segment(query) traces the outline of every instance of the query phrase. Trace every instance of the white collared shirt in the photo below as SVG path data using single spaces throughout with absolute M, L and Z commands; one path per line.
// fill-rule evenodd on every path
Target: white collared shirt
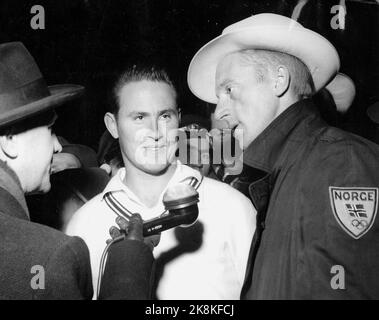
M 250 246 L 255 229 L 256 212 L 250 201 L 241 193 L 226 184 L 205 177 L 198 190 L 199 194 L 199 210 L 198 227 L 189 229 L 179 227 L 162 232 L 159 244 L 154 250 L 154 255 L 157 261 L 166 261 L 157 289 L 157 297 L 164 300 L 169 299 L 239 299 L 244 279 Z M 120 169 L 107 185 L 103 192 L 92 199 L 76 212 L 68 225 L 66 233 L 82 237 L 87 244 L 90 254 L 94 291 L 96 291 L 101 256 L 109 238 L 109 228 L 115 225 L 116 214 L 108 206 L 103 199 L 104 194 L 109 191 L 120 193 L 118 197 L 129 211 L 139 213 L 145 221 L 159 216 L 165 210 L 162 201 L 164 193 L 168 187 L 176 184 L 191 176 L 201 180 L 199 172 L 178 162 L 176 170 L 165 189 L 161 193 L 158 203 L 150 208 L 143 204 L 140 200 L 123 182 L 125 175 L 125 168 Z M 183 252 L 181 243 L 192 241 L 193 252 Z

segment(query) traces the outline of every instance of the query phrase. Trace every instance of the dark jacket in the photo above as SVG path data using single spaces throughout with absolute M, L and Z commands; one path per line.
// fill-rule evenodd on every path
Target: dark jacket
M 16 175 L 7 165 L 0 161 L 0 299 L 91 299 L 93 294 L 89 253 L 87 247 L 82 239 L 78 237 L 69 237 L 58 231 L 29 221 L 28 211 L 20 183 Z M 118 248 L 112 249 L 108 257 L 112 261 L 120 261 L 119 267 L 125 272 L 118 272 L 118 278 L 106 275 L 108 281 L 103 281 L 104 289 L 108 295 L 103 295 L 104 299 L 113 298 L 138 299 L 149 298 L 150 282 L 150 277 L 153 260 L 152 254 L 145 244 L 134 241 L 123 241 Z M 122 290 L 124 285 L 128 285 L 135 290 L 130 293 L 130 288 L 126 288 L 126 293 Z M 106 272 L 113 274 L 113 268 L 107 268 Z M 126 253 L 129 259 L 125 259 Z
M 246 183 L 246 175 L 243 184 L 257 210 L 257 231 L 254 237 L 251 248 L 245 286 L 241 297 L 248 299 L 361 299 L 372 298 L 379 299 L 379 222 L 377 217 L 379 177 L 379 146 L 363 138 L 326 125 L 320 117 L 316 108 L 310 100 L 303 100 L 292 105 L 271 123 L 248 148 L 243 155 L 246 166 L 265 173 L 258 181 Z

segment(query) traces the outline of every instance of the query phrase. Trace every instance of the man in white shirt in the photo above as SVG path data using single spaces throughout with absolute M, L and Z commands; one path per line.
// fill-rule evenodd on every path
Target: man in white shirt
M 91 200 L 76 213 L 65 231 L 71 235 L 77 235 L 83 238 L 89 247 L 94 287 L 96 288 L 98 278 L 100 261 L 108 236 L 108 231 L 114 222 L 117 210 L 107 204 L 106 198 L 110 191 L 118 203 L 131 212 L 140 214 L 145 221 L 159 216 L 165 211 L 162 201 L 163 196 L 168 187 L 195 178 L 200 184 L 197 190 L 199 194 L 199 217 L 195 224 L 187 228 L 179 227 L 162 232 L 160 242 L 153 252 L 157 262 L 157 280 L 156 297 L 160 299 L 239 299 L 245 275 L 250 245 L 255 229 L 255 209 L 247 198 L 226 184 L 207 178 L 202 179 L 199 172 L 174 160 L 177 144 L 176 139 L 180 116 L 177 106 L 177 94 L 172 82 L 164 70 L 134 66 L 123 73 L 114 87 L 115 108 L 105 115 L 105 125 L 114 138 L 118 138 L 125 167 L 120 169 L 111 180 L 103 192 Z

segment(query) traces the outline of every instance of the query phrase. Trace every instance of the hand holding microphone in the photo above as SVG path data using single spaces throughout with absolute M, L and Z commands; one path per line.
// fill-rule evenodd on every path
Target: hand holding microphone
M 199 195 L 197 191 L 190 185 L 182 183 L 168 188 L 163 198 L 163 203 L 167 212 L 169 213 L 163 215 L 160 217 L 145 222 L 143 226 L 143 236 L 150 236 L 178 226 L 188 226 L 196 222 L 198 215 L 198 209 Z
M 166 212 L 162 216 L 144 222 L 139 214 L 132 214 L 128 221 L 120 216 L 116 217 L 116 222 L 119 228 L 112 226 L 109 231 L 113 241 L 114 240 L 124 238 L 128 240 L 144 241 L 152 250 L 159 242 L 161 232 L 178 226 L 189 226 L 196 222 L 198 215 L 198 208 L 199 196 L 195 188 L 190 185 L 182 183 L 168 188 L 163 198 L 163 202 Z
M 112 226 L 109 231 L 112 239 L 108 240 L 107 243 L 118 238 L 128 240 L 132 240 L 144 242 L 149 247 L 152 252 L 155 246 L 157 246 L 160 240 L 160 234 L 157 234 L 144 238 L 143 233 L 143 222 L 142 217 L 138 214 L 134 214 L 130 217 L 129 221 L 121 217 L 120 216 L 116 218 L 116 223 L 119 227 Z

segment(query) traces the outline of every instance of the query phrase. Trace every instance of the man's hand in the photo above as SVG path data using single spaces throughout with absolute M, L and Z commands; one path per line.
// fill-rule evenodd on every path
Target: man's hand
M 127 240 L 131 240 L 142 241 L 149 246 L 152 251 L 154 247 L 158 245 L 160 238 L 160 234 L 156 235 L 150 236 L 146 238 L 143 237 L 143 222 L 142 217 L 138 214 L 133 214 L 129 220 L 129 221 L 121 217 L 116 217 L 116 223 L 119 228 L 112 226 L 109 231 L 112 239 L 108 240 L 107 243 L 110 241 L 115 239 L 123 235 Z

